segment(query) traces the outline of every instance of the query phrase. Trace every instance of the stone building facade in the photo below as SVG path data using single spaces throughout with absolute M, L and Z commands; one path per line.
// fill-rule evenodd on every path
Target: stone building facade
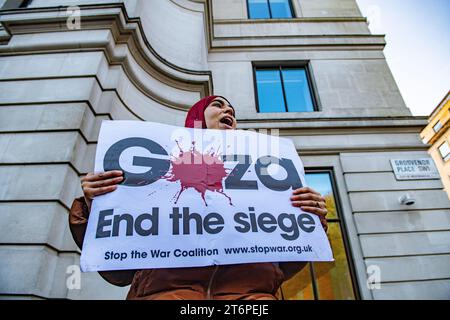
M 143 120 L 182 125 L 187 109 L 201 97 L 214 93 L 227 97 L 236 107 L 239 129 L 279 129 L 280 135 L 293 139 L 314 186 L 317 177 L 329 179 L 333 249 L 338 253 L 335 265 L 315 264 L 283 286 L 280 297 L 287 299 L 375 299 L 450 298 L 450 203 L 439 179 L 396 180 L 390 160 L 428 158 L 427 147 L 420 141 L 419 132 L 427 123 L 426 117 L 413 117 L 404 102 L 383 55 L 385 36 L 371 34 L 355 0 L 289 0 L 291 17 L 273 18 L 274 7 L 267 18 L 249 19 L 254 1 L 238 0 L 61 0 L 0 1 L 3 9 L 0 17 L 0 298 L 124 299 L 127 289 L 109 285 L 95 273 L 82 273 L 80 289 L 68 289 L 67 282 L 72 265 L 78 265 L 80 254 L 68 231 L 67 214 L 74 197 L 81 195 L 80 177 L 92 170 L 97 138 L 101 121 L 107 119 Z M 258 69 L 292 68 L 306 73 L 314 108 L 306 112 L 262 112 L 256 80 Z M 416 200 L 412 205 L 401 204 L 398 199 L 406 193 Z
M 430 145 L 428 152 L 433 159 L 437 167 L 441 177 L 442 182 L 449 198 L 450 198 L 450 140 L 450 90 L 445 97 L 440 102 L 429 116 L 427 125 L 420 134 L 423 143 Z

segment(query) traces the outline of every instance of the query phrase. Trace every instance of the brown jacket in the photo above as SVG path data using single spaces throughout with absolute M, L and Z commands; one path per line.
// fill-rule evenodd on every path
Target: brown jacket
M 180 299 L 198 300 L 207 299 L 217 299 L 232 300 L 239 299 L 252 300 L 267 299 L 274 300 L 277 291 L 284 279 L 284 275 L 280 268 L 275 263 L 253 263 L 249 264 L 226 265 L 205 267 L 133 270 L 98 272 L 106 281 L 118 286 L 126 286 L 131 284 L 127 299 L 165 300 Z M 86 230 L 89 213 L 88 208 L 83 197 L 74 200 L 69 215 L 69 224 L 72 235 L 77 245 L 81 249 Z

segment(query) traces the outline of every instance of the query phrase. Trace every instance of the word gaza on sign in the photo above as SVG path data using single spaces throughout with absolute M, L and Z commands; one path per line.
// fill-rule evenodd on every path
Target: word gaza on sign
M 291 140 L 249 131 L 230 130 L 193 129 L 148 122 L 122 121 L 104 121 L 100 131 L 95 162 L 95 171 L 123 170 L 124 179 L 113 192 L 96 197 L 93 201 L 82 251 L 81 266 L 83 271 L 99 271 L 133 269 L 187 267 L 260 262 L 304 261 L 333 261 L 332 252 L 326 235 L 317 216 L 305 212 L 291 205 L 290 197 L 293 190 L 305 186 L 303 165 Z

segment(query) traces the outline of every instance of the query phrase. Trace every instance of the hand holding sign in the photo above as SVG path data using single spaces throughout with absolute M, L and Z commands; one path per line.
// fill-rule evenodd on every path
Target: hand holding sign
M 117 185 L 123 180 L 123 175 L 122 171 L 118 170 L 113 170 L 111 171 L 95 173 L 89 173 L 81 179 L 81 185 L 83 192 L 85 200 L 89 210 L 91 207 L 92 199 L 96 196 L 111 192 L 117 189 Z
M 318 215 L 320 219 L 323 228 L 326 232 L 328 228 L 326 217 L 327 213 L 326 202 L 325 198 L 321 196 L 318 192 L 308 187 L 302 187 L 304 188 L 299 188 L 293 191 L 293 194 L 290 199 L 292 201 L 292 205 L 296 207 L 300 207 L 304 211 Z
M 81 264 L 84 271 L 201 266 L 220 264 L 278 261 L 331 261 L 332 257 L 328 241 L 316 215 L 320 216 L 323 224 L 326 211 L 322 197 L 311 189 L 305 189 L 302 164 L 290 140 L 244 131 L 228 131 L 189 129 L 147 122 L 107 121 L 102 125 L 96 157 L 95 171 L 113 171 L 105 174 L 90 175 L 83 180 L 85 196 L 94 199 L 82 253 Z M 107 259 L 111 252 L 121 253 L 121 259 Z M 116 187 L 117 183 L 121 178 L 119 173 L 112 170 L 123 170 L 123 181 Z

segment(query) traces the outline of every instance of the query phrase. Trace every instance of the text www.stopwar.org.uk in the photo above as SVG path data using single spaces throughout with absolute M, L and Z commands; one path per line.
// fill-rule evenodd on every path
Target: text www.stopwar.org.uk
M 257 253 L 262 253 L 266 254 L 270 253 L 291 252 L 295 252 L 299 254 L 307 252 L 313 252 L 313 249 L 311 245 L 299 246 L 260 246 L 257 245 L 249 247 L 242 247 L 224 248 L 225 254 L 234 254 Z

